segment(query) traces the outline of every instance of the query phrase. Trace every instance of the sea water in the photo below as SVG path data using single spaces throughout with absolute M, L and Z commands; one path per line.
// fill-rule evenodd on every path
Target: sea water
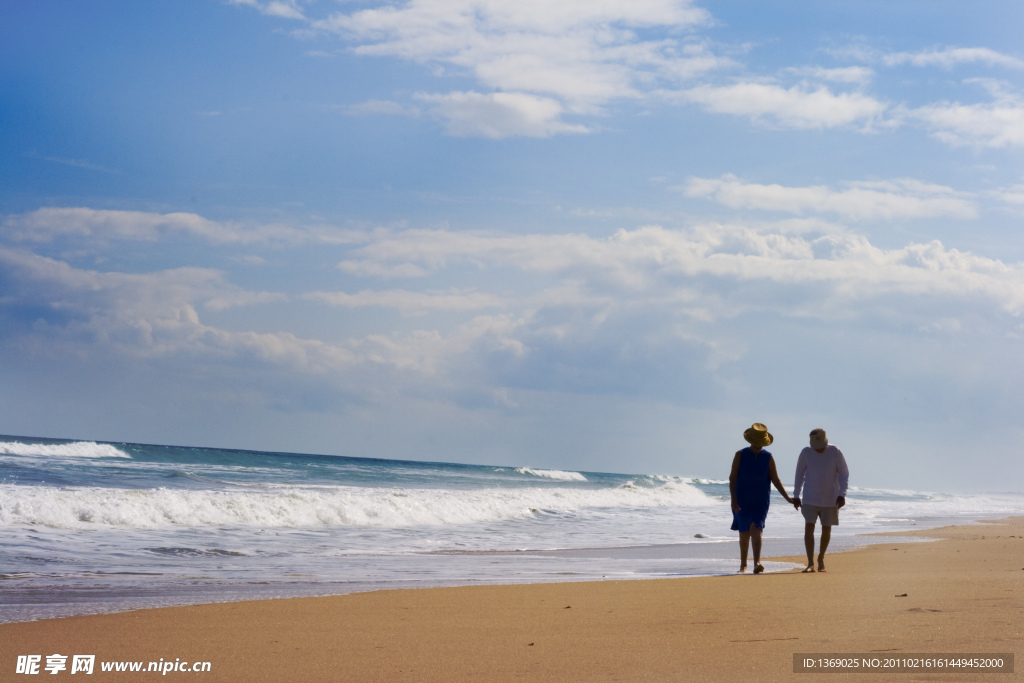
M 725 481 L 662 475 L 556 471 L 522 465 L 504 467 L 117 443 L 101 443 L 0 436 L 0 622 L 203 602 L 337 594 L 378 589 L 453 585 L 676 577 L 733 573 L 738 567 L 737 534 L 732 532 L 728 485 Z M 1024 512 L 1024 496 L 1017 494 L 961 495 L 851 488 L 830 548 L 838 551 L 872 540 L 859 534 L 916 529 Z M 765 533 L 765 556 L 803 555 L 803 519 L 775 493 Z M 765 562 L 768 571 L 791 568 L 792 564 Z

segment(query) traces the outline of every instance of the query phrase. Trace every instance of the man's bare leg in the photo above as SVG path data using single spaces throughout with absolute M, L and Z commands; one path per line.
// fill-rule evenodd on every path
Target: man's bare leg
M 748 550 L 750 539 L 750 532 L 739 532 L 739 538 L 741 561 L 741 566 L 738 572 L 742 573 L 746 571 Z
M 764 568 L 760 563 L 760 556 L 762 545 L 762 534 L 761 529 L 757 527 L 755 523 L 751 523 L 749 530 L 749 534 L 751 539 L 753 551 L 754 569 L 755 574 L 763 572 Z
M 817 572 L 825 572 L 824 557 L 830 540 L 831 526 L 823 526 L 821 533 Z
M 807 558 L 807 565 L 803 572 L 805 573 L 814 572 L 814 537 L 815 523 L 805 523 L 805 534 L 804 538 L 805 542 L 805 547 Z

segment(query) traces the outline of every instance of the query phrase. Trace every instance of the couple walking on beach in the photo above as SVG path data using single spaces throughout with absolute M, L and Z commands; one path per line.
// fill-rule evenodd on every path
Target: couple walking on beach
M 764 423 L 756 423 L 744 432 L 744 438 L 750 445 L 735 454 L 729 479 L 733 517 L 732 530 L 739 531 L 741 558 L 740 573 L 747 570 L 748 546 L 753 545 L 754 573 L 761 573 L 765 568 L 760 564 L 761 540 L 770 501 L 770 492 L 772 483 L 786 501 L 802 512 L 805 522 L 805 546 L 807 557 L 805 572 L 825 572 L 824 558 L 833 525 L 838 525 L 838 510 L 845 505 L 849 471 L 843 454 L 836 446 L 829 444 L 825 430 L 818 428 L 810 432 L 810 445 L 802 450 L 797 460 L 793 498 L 788 495 L 778 476 L 774 459 L 764 448 L 774 442 Z M 818 519 L 823 524 L 816 571 L 814 563 L 814 531 Z M 803 489 L 804 499 L 800 497 Z

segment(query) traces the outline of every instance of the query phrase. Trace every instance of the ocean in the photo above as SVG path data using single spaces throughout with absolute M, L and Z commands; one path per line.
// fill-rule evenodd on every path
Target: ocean
M 732 531 L 727 481 L 666 475 L 562 471 L 519 465 L 503 467 L 218 449 L 0 436 L 0 622 L 196 603 L 336 594 L 380 589 L 482 584 L 654 578 L 730 574 L 738 568 L 737 534 Z M 851 488 L 829 551 L 879 541 L 861 534 L 909 530 L 1024 513 L 1024 496 L 1018 493 L 958 494 Z M 764 536 L 765 556 L 803 555 L 803 519 L 775 493 Z M 764 562 L 768 572 L 791 568 L 790 563 Z

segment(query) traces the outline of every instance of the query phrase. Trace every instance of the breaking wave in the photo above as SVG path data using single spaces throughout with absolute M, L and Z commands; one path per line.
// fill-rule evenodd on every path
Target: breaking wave
M 55 444 L 29 444 L 17 442 L 0 442 L 0 454 L 27 456 L 62 457 L 91 458 L 131 458 L 130 455 L 112 445 L 92 442 L 71 442 Z
M 587 481 L 587 478 L 582 474 L 578 472 L 572 472 L 556 470 L 549 470 L 535 469 L 527 467 L 516 468 L 518 473 L 556 480 L 567 481 Z
M 291 487 L 268 491 L 223 491 L 170 489 L 130 490 L 122 489 L 0 485 L 0 526 L 39 525 L 60 528 L 120 527 L 124 528 L 197 527 L 370 527 L 393 528 L 427 525 L 448 525 L 521 519 L 537 515 L 569 513 L 598 508 L 643 508 L 677 506 L 707 506 L 719 503 L 688 483 L 670 483 L 656 487 L 618 487 L 603 489 L 542 488 L 459 490 L 341 487 Z

